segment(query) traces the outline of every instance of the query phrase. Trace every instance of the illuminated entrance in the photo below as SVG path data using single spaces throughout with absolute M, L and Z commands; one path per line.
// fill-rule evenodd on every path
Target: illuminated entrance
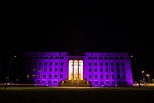
M 68 80 L 83 80 L 83 60 L 69 60 L 69 73 Z

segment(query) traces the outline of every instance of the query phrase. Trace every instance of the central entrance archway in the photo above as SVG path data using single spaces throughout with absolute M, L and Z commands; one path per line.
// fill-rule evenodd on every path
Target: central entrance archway
M 68 80 L 83 80 L 83 60 L 69 60 L 69 71 Z

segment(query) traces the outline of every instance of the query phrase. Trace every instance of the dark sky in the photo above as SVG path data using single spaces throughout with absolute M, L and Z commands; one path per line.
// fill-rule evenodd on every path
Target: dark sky
M 118 51 L 122 52 L 124 51 L 129 52 L 136 55 L 138 62 L 138 67 L 148 71 L 154 70 L 153 62 L 150 60 L 154 58 L 153 34 L 153 7 L 152 2 L 144 1 L 137 2 L 133 1 L 112 1 L 114 2 L 108 1 L 98 2 L 94 0 L 84 0 L 68 1 L 62 0 L 64 1 L 42 2 L 16 2 L 14 1 L 4 2 L 0 4 L 1 17 L 0 21 L 0 25 L 1 35 L 0 37 L 1 57 L 5 57 L 9 56 L 13 54 L 19 54 L 25 51 L 67 51 L 71 50 L 96 51 L 112 51 L 110 52 Z

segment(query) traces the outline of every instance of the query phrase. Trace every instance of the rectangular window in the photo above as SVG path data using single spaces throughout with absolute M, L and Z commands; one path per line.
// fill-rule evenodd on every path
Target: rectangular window
M 103 79 L 103 75 L 100 75 L 100 78 Z
M 63 75 L 60 75 L 60 78 L 63 78 Z
M 100 66 L 102 66 L 102 63 L 100 63 Z
M 90 57 L 88 57 L 88 59 L 93 59 Z
M 89 74 L 89 78 L 92 78 L 91 74 L 90 76 Z
M 55 59 L 58 59 L 58 57 L 55 57 Z
M 43 78 L 46 78 L 46 75 L 43 75 Z
M 39 79 L 38 81 L 37 79 L 37 83 L 40 83 Z
M 109 79 L 109 75 L 106 75 L 106 79 Z
M 113 63 L 111 63 L 111 66 L 113 66 Z
M 34 66 L 36 66 L 36 62 L 34 62 Z
M 48 84 L 51 84 L 51 81 L 48 81 Z
M 63 72 L 63 68 L 61 68 L 60 71 Z
M 44 65 L 47 65 L 47 62 L 45 62 Z
M 43 84 L 47 83 L 45 82 L 47 81 L 43 81 Z
M 115 84 L 115 81 L 112 81 L 112 84 Z
M 55 72 L 59 71 L 57 70 L 59 69 L 55 68 Z
M 56 61 L 55 65 L 57 66 L 58 64 Z
M 113 80 L 114 79 L 114 75 L 112 75 Z
M 64 57 L 60 57 L 60 59 L 64 59 Z
M 91 66 L 91 63 L 89 63 L 89 66 Z
M 106 80 L 106 84 L 109 84 L 111 82 L 107 81 Z
M 54 81 L 54 84 L 57 84 L 57 81 Z
M 95 79 L 97 79 L 97 75 L 95 75 Z
M 101 81 L 101 85 L 105 84 L 103 83 L 105 82 Z
M 61 66 L 65 65 L 63 64 L 65 63 L 61 62 Z
M 54 78 L 57 78 L 57 75 L 54 75 Z
M 40 78 L 40 74 L 38 74 L 38 78 Z
M 95 84 L 98 84 L 97 80 L 96 82 L 95 80 Z

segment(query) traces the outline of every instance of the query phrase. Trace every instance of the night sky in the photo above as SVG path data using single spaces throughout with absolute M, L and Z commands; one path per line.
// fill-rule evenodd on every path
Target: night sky
M 26 51 L 66 51 L 79 50 L 86 51 L 115 52 L 128 52 L 131 54 L 135 54 L 137 59 L 138 67 L 140 70 L 144 70 L 148 73 L 153 73 L 152 76 L 154 75 L 154 71 L 153 60 L 154 56 L 153 35 L 153 6 L 151 2 L 143 1 L 138 2 L 114 1 L 115 2 L 108 1 L 98 2 L 94 0 L 80 0 L 66 1 L 61 1 L 47 2 L 16 2 L 14 1 L 4 2 L 0 4 L 0 17 L 1 15 L 0 24 L 0 28 L 1 32 L 0 39 L 0 54 L 1 58 L 0 68 L 0 74 L 5 73 L 6 68 L 5 64 L 9 59 L 10 55 L 19 55 Z

